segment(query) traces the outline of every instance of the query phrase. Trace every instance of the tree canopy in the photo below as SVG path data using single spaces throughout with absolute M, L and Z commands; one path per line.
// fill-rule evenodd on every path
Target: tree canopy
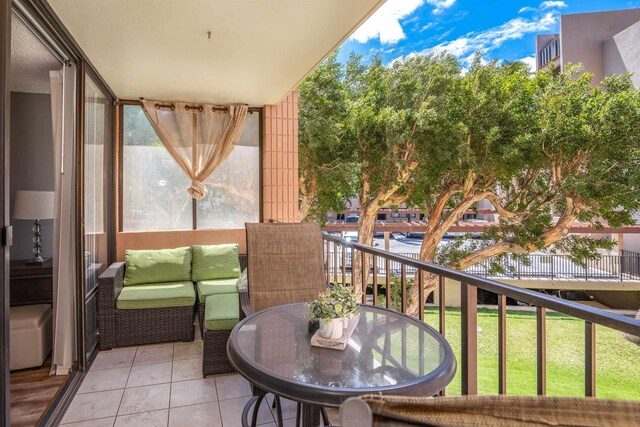
M 337 164 L 350 177 L 338 184 L 330 177 L 318 185 L 317 194 L 339 190 L 342 195 L 357 194 L 360 205 L 359 242 L 371 245 L 377 211 L 382 207 L 403 205 L 424 211 L 427 230 L 420 252 L 420 258 L 462 269 L 487 260 L 497 261 L 506 254 L 522 255 L 548 247 L 574 255 L 577 261 L 595 255 L 597 249 L 611 247 L 612 242 L 568 234 L 575 221 L 587 222 L 598 228 L 605 225 L 617 226 L 634 223 L 631 215 L 640 208 L 640 93 L 632 87 L 628 76 L 611 76 L 595 87 L 590 75 L 577 66 L 567 66 L 564 73 L 555 76 L 551 71 L 532 74 L 523 63 L 484 62 L 478 54 L 467 71 L 450 55 L 420 56 L 386 66 L 377 58 L 365 65 L 354 55 L 344 68 L 332 58 L 330 72 L 320 69 L 326 80 L 314 77 L 340 95 L 341 114 L 320 118 L 321 110 L 312 108 L 305 112 L 309 121 L 333 120 L 325 128 L 324 136 L 333 135 L 339 140 L 340 154 L 316 140 L 325 164 Z M 445 250 L 438 250 L 438 244 L 449 229 L 480 201 L 487 199 L 499 215 L 499 222 L 487 228 L 482 240 L 448 245 Z M 324 92 L 318 89 L 300 93 L 302 104 L 312 106 Z M 327 204 L 321 196 L 315 196 L 315 216 L 324 216 Z M 435 286 L 435 280 L 424 280 L 427 291 Z M 301 178 L 308 167 L 301 162 Z M 415 286 L 411 291 L 417 302 Z M 353 277 L 361 277 L 356 269 Z

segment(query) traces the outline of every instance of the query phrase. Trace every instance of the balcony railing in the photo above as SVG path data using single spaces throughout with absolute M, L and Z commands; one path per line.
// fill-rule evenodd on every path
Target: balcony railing
M 377 306 L 379 288 L 384 289 L 386 295 L 390 296 L 393 277 L 391 263 L 399 266 L 400 310 L 406 314 L 408 299 L 408 273 L 421 271 L 426 274 L 415 274 L 419 287 L 418 300 L 424 302 L 426 297 L 422 285 L 427 278 L 435 277 L 438 282 L 439 331 L 444 335 L 446 327 L 445 305 L 446 279 L 459 283 L 461 295 L 461 349 L 460 366 L 462 386 L 462 394 L 477 394 L 478 390 L 478 288 L 498 295 L 498 394 L 507 394 L 507 345 L 506 334 L 507 312 L 507 298 L 523 302 L 536 307 L 536 368 L 537 395 L 545 395 L 547 387 L 546 311 L 552 310 L 584 321 L 584 367 L 585 375 L 584 396 L 596 396 L 596 324 L 632 335 L 640 336 L 640 321 L 541 293 L 418 260 L 324 234 L 325 248 L 325 263 L 327 283 L 347 283 L 347 261 L 359 258 L 364 267 L 359 270 L 362 277 L 357 281 L 364 282 L 372 271 L 372 299 L 363 296 L 363 302 L 369 301 Z M 419 319 L 424 321 L 424 310 L 421 306 L 418 312 Z M 386 298 L 386 307 L 391 308 L 391 297 Z M 351 271 L 352 276 L 357 272 Z
M 500 268 L 492 268 L 491 259 L 464 270 L 468 273 L 484 277 L 511 279 L 544 279 L 616 281 L 633 280 L 640 281 L 640 254 L 629 251 L 621 251 L 621 255 L 603 255 L 596 259 L 588 259 L 582 264 L 573 261 L 569 255 L 558 255 L 536 254 L 528 255 L 526 263 L 521 258 L 508 255 L 496 262 Z M 392 275 L 397 276 L 401 274 L 402 264 L 396 261 L 390 261 L 388 266 Z M 384 259 L 377 259 L 377 268 L 378 274 L 386 274 L 387 264 Z M 350 273 L 352 266 L 352 259 L 348 252 L 346 258 L 346 271 Z M 408 258 L 418 259 L 418 253 L 396 253 Z M 417 269 L 413 267 L 406 267 L 407 274 L 415 274 Z M 339 258 L 338 273 L 343 266 Z M 332 264 L 329 273 L 334 273 Z M 373 272 L 372 264 L 369 271 Z

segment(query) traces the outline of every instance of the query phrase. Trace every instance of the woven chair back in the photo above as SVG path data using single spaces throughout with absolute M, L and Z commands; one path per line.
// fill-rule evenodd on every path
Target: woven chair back
M 438 397 L 434 398 L 394 396 L 368 395 L 361 397 L 370 407 L 374 416 L 373 426 L 404 425 L 455 426 L 493 426 L 497 427 L 532 426 L 625 426 L 640 426 L 640 401 L 631 401 L 585 398 L 558 397 L 482 396 Z
M 322 234 L 319 225 L 312 223 L 263 223 L 258 224 L 246 223 L 249 297 L 254 312 L 279 305 L 315 300 L 325 287 L 323 248 Z

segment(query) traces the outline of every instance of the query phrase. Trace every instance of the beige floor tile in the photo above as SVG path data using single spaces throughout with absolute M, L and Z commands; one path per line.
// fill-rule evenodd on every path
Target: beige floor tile
M 116 418 L 115 427 L 162 427 L 168 425 L 168 409 L 153 411 L 119 416 Z
M 116 416 L 119 404 L 123 395 L 123 389 L 119 390 L 114 390 L 99 392 L 83 394 L 75 396 L 64 416 L 61 423 L 68 423 Z
M 197 359 L 179 360 L 173 362 L 172 382 L 181 381 L 195 379 L 199 379 L 203 378 L 202 369 L 202 358 Z
M 129 374 L 130 368 L 126 367 L 127 368 L 122 368 L 99 370 L 90 370 L 85 377 L 78 391 L 79 394 L 117 389 L 121 389 L 125 387 Z
M 136 353 L 137 347 L 130 347 L 130 348 L 106 351 L 99 352 L 94 361 L 91 367 L 91 371 L 106 369 L 123 368 L 132 366 L 133 361 Z
M 216 388 L 215 380 L 211 376 L 211 378 L 191 380 L 183 381 L 172 383 L 170 406 L 172 408 L 176 407 L 217 401 Z
M 124 393 L 118 412 L 118 416 L 123 415 L 169 408 L 170 387 L 169 383 L 141 387 L 127 388 Z
M 242 426 L 241 418 L 243 410 L 246 404 L 250 399 L 250 397 L 242 397 L 236 399 L 222 400 L 218 402 L 220 407 L 222 422 L 224 427 L 231 427 Z M 258 424 L 266 424 L 275 422 L 266 402 L 263 401 L 258 412 Z M 250 412 L 250 416 L 252 415 L 253 407 Z
M 176 343 L 174 350 L 173 360 L 182 360 L 198 358 L 202 358 L 203 354 L 203 342 L 194 342 L 192 343 Z
M 297 403 L 293 401 L 287 399 L 281 398 L 282 412 L 283 420 L 291 419 L 296 417 Z M 271 403 L 273 402 L 273 397 L 270 395 L 268 395 L 269 407 L 271 410 L 273 416 L 277 419 L 277 414 L 276 409 L 272 407 Z
M 61 424 L 61 427 L 112 427 L 115 421 L 115 417 L 111 417 L 107 418 L 104 418 L 93 420 L 77 422 L 66 424 Z
M 197 321 L 196 324 L 194 336 L 194 342 L 201 342 L 203 341 L 202 336 L 200 330 L 199 324 Z
M 135 387 L 142 386 L 165 383 L 171 383 L 172 362 L 166 362 L 168 363 L 163 363 L 148 365 L 144 365 L 132 366 L 127 383 L 127 387 Z
M 170 409 L 169 420 L 169 427 L 222 427 L 221 417 L 219 407 L 217 402 L 212 402 L 196 405 L 179 407 Z
M 147 347 L 145 346 L 140 346 L 137 351 L 133 364 L 134 366 L 148 364 L 153 364 L 169 362 L 173 361 L 173 343 L 168 345 L 154 346 Z
M 220 400 L 226 399 L 230 399 L 247 396 L 252 396 L 251 387 L 248 381 L 238 374 L 224 374 L 215 376 L 217 392 Z

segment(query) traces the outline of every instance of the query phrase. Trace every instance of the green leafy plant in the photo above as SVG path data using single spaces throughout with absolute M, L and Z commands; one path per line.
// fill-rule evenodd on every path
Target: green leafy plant
M 359 308 L 358 304 L 359 296 L 359 292 L 354 292 L 352 288 L 341 285 L 336 285 L 320 294 L 318 299 L 306 304 L 308 310 L 307 317 L 321 319 L 327 322 L 335 318 L 345 318 L 351 316 L 359 315 Z

